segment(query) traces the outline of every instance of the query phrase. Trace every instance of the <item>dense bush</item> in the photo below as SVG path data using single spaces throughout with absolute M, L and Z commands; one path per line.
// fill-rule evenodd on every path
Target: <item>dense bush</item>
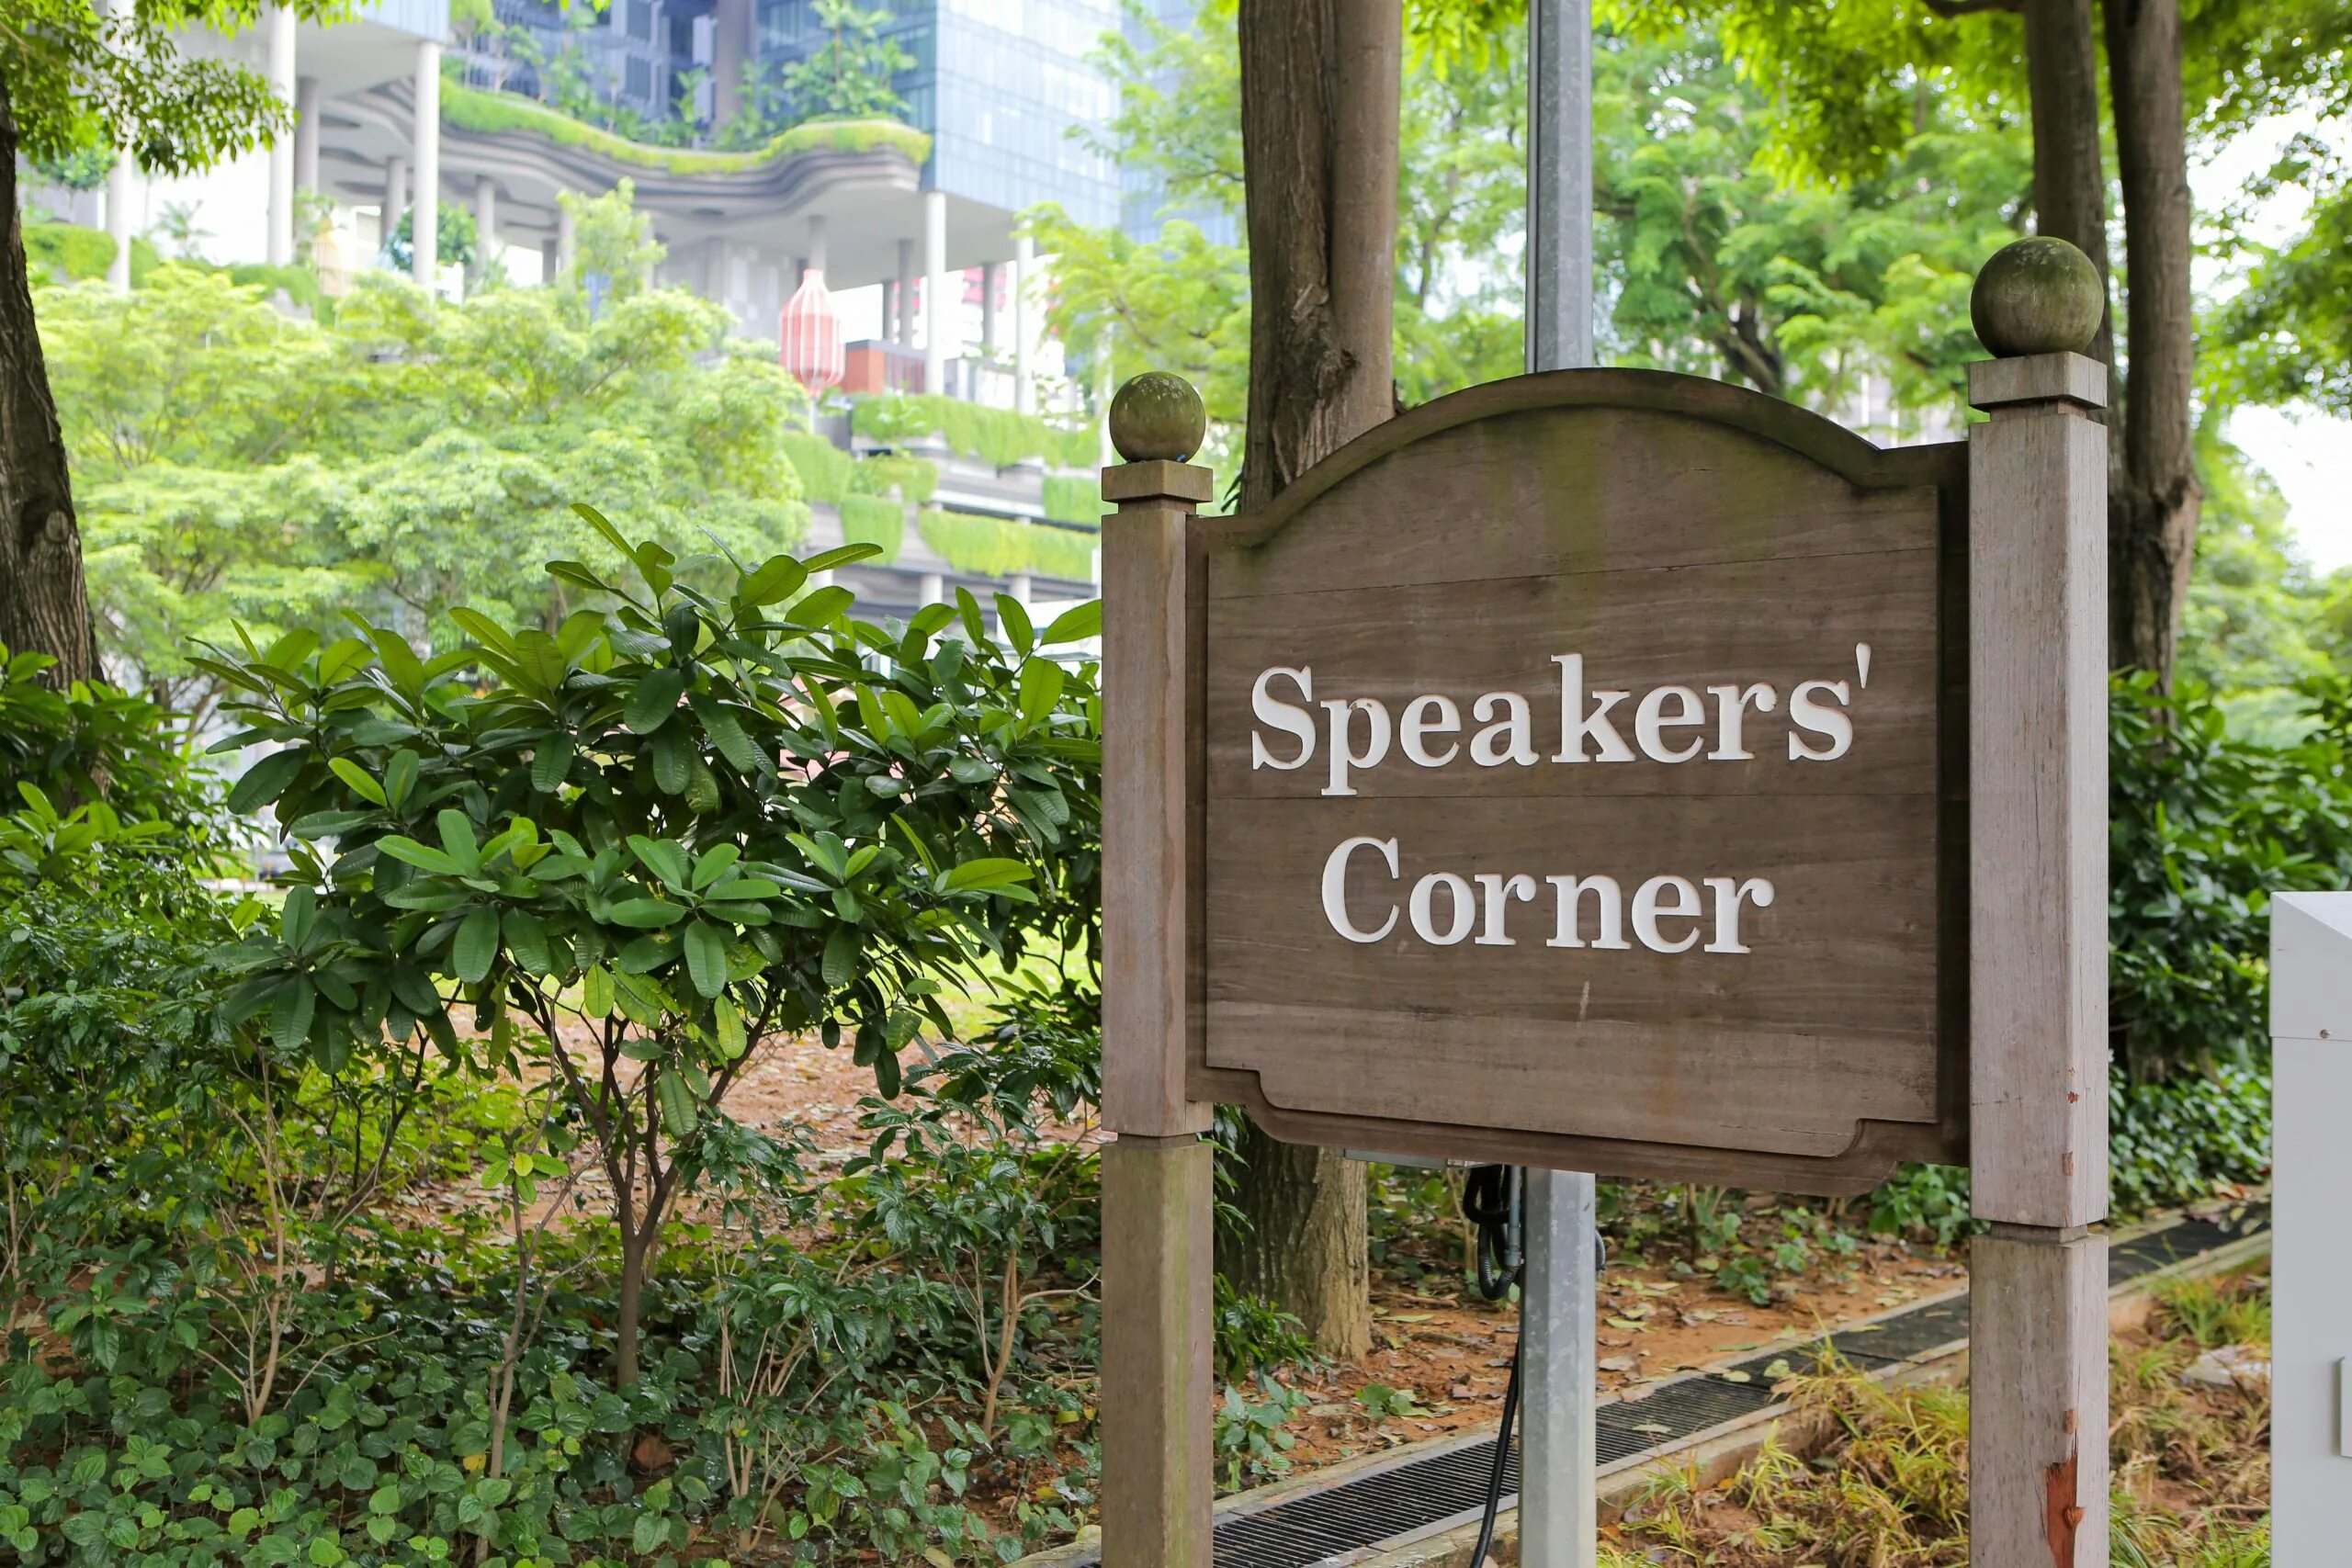
M 2352 887 L 2352 682 L 2340 677 L 2306 689 L 2312 719 L 2309 738 L 2288 746 L 2263 746 L 2233 737 L 2211 694 L 2188 683 L 2168 699 L 2144 676 L 2117 682 L 2110 728 L 2110 1005 L 2117 1071 L 2145 1082 L 2222 1065 L 2261 1066 L 2267 1054 L 2267 904 L 2272 892 Z
M 1029 458 L 1042 458 L 1061 468 L 1092 467 L 1098 453 L 1098 438 L 1093 426 L 1057 427 L 1038 417 L 932 394 L 887 393 L 859 398 L 853 405 L 852 425 L 855 434 L 879 443 L 895 444 L 935 434 L 943 437 L 951 450 L 1001 468 Z
M 1091 581 L 1099 537 L 1092 533 L 927 507 L 918 514 L 922 536 L 933 550 L 960 571 L 990 577 L 1006 578 L 1025 573 L 1080 582 Z
M 853 457 L 820 434 L 791 430 L 779 435 L 778 442 L 800 479 L 803 496 L 808 501 L 836 505 L 850 490 Z
M 932 460 L 909 454 L 888 453 L 873 455 L 859 461 L 851 476 L 850 490 L 856 493 L 878 496 L 894 496 L 916 504 L 929 502 L 937 490 L 939 476 L 937 466 Z
M 1099 479 L 1093 476 L 1047 474 L 1043 480 L 1043 507 L 1046 516 L 1053 521 L 1097 528 L 1105 508 L 1101 499 Z
M 907 507 L 899 500 L 883 496 L 854 494 L 843 497 L 840 506 L 844 539 L 849 544 L 874 547 L 876 561 L 886 565 L 897 562 L 903 549 Z

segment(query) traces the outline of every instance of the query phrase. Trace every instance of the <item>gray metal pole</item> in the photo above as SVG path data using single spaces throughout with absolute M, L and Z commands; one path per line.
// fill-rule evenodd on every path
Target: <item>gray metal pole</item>
M 1522 1388 L 1519 1562 L 1526 1568 L 1593 1568 L 1597 1554 L 1595 1398 L 1598 1250 L 1594 1178 L 1589 1173 L 1528 1171 L 1521 1351 Z M 1594 357 L 1592 272 L 1591 34 L 1589 0 L 1531 0 L 1526 319 L 1527 366 L 1531 372 L 1590 366 Z

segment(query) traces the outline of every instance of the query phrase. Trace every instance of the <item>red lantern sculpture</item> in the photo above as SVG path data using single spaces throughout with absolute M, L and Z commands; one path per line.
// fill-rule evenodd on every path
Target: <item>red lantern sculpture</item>
M 842 383 L 845 369 L 844 333 L 820 269 L 809 268 L 782 311 L 780 321 L 780 364 L 815 396 Z

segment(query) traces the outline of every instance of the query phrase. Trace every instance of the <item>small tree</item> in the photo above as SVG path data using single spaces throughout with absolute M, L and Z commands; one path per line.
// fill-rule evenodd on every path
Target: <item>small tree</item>
M 912 55 L 879 30 L 891 18 L 887 9 L 865 10 L 851 0 L 815 0 L 815 17 L 831 36 L 822 47 L 786 68 L 783 83 L 792 101 L 795 123 L 820 118 L 898 117 L 906 107 L 891 87 L 892 75 L 917 63 Z
M 804 1031 L 851 1043 L 886 1096 L 899 1089 L 898 1054 L 926 1025 L 951 1036 L 941 985 L 985 955 L 1017 948 L 1015 912 L 1073 816 L 1091 821 L 1099 714 L 1091 664 L 1058 662 L 1045 647 L 1094 635 L 1099 609 L 1074 610 L 1039 637 L 1015 601 L 997 601 L 1009 647 L 994 640 L 968 593 L 890 631 L 847 618 L 848 590 L 810 587 L 810 575 L 873 554 L 869 546 L 746 568 L 730 559 L 678 560 L 656 543 L 630 545 L 596 513 L 585 513 L 636 581 L 560 560 L 551 572 L 612 608 L 577 610 L 552 631 L 454 613 L 479 642 L 425 662 L 385 627 L 325 646 L 311 632 L 209 660 L 251 727 L 223 744 L 277 746 L 232 791 L 234 808 L 275 805 L 299 844 L 285 921 L 234 950 L 245 977 L 227 1010 L 232 1019 L 265 1014 L 281 1049 L 303 1045 L 334 1074 L 424 1031 L 457 1071 L 513 1078 L 543 1073 L 557 1088 L 556 1149 L 590 1145 L 608 1181 L 621 1247 L 616 1376 L 636 1381 L 643 1288 L 658 1254 L 662 1223 L 725 1131 L 724 1100 L 765 1038 Z

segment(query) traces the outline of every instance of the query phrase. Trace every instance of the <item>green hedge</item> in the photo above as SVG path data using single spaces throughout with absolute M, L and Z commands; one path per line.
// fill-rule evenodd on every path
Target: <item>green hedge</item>
M 802 481 L 805 499 L 837 505 L 853 487 L 853 457 L 820 434 L 797 431 L 786 433 L 782 438 L 787 456 Z
M 1044 479 L 1043 502 L 1046 516 L 1054 521 L 1099 528 L 1101 517 L 1106 510 L 1101 502 L 1099 481 L 1096 478 L 1049 474 Z
M 957 570 L 983 576 L 1005 578 L 1025 573 L 1077 581 L 1091 581 L 1098 540 L 1094 535 L 1013 520 L 928 508 L 920 513 L 921 534 L 929 546 Z
M 103 231 L 64 222 L 27 222 L 21 231 L 29 269 L 36 276 L 44 272 L 57 281 L 74 282 L 104 278 L 116 253 L 112 238 Z M 163 260 L 153 245 L 142 237 L 132 238 L 132 273 L 134 284 Z
M 877 454 L 858 461 L 850 476 L 849 490 L 857 494 L 886 496 L 895 493 L 905 501 L 918 504 L 928 502 L 936 491 L 939 477 L 937 465 L 928 459 L 908 454 Z
M 826 150 L 862 152 L 896 150 L 919 165 L 928 158 L 932 139 L 925 133 L 899 122 L 876 119 L 815 120 L 786 130 L 761 148 L 739 152 L 666 148 L 636 141 L 580 121 L 548 106 L 514 95 L 483 90 L 445 80 L 441 86 L 443 120 L 464 130 L 483 134 L 509 131 L 537 133 L 555 142 L 599 153 L 616 162 L 686 175 L 743 173 L 805 153 Z
M 1035 415 L 988 407 L 934 394 L 889 393 L 860 397 L 853 404 L 853 430 L 872 441 L 898 444 L 933 434 L 941 435 L 953 451 L 1001 468 L 1034 457 L 1063 468 L 1092 468 L 1099 451 L 1097 434 L 1091 423 L 1079 427 L 1060 427 Z
M 888 497 L 852 493 L 843 497 L 840 503 L 844 538 L 848 544 L 874 544 L 883 550 L 877 564 L 888 565 L 897 562 L 903 549 L 906 508 L 903 502 Z

